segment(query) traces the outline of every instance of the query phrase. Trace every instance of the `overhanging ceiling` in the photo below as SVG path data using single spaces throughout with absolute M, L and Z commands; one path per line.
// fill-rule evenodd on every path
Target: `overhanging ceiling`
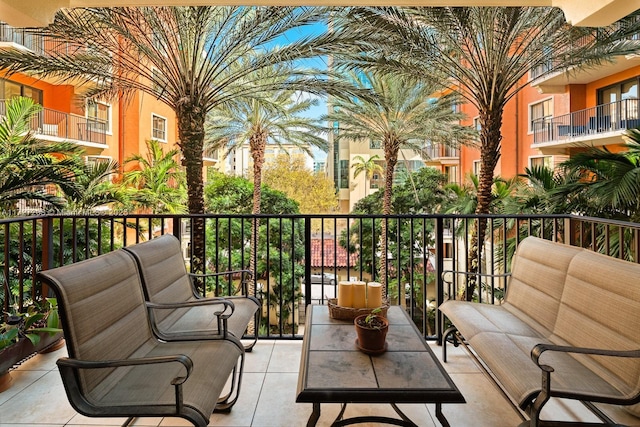
M 375 5 L 450 6 L 556 6 L 563 10 L 568 21 L 575 25 L 584 26 L 605 26 L 623 17 L 640 8 L 640 0 L 454 0 L 315 0 L 314 5 L 340 6 Z M 20 27 L 29 26 L 43 26 L 51 22 L 55 13 L 59 8 L 70 7 L 136 6 L 165 5 L 231 5 L 235 4 L 272 5 L 301 5 L 307 2 L 299 0 L 233 0 L 48 0 L 0 0 L 0 19 L 14 26 Z

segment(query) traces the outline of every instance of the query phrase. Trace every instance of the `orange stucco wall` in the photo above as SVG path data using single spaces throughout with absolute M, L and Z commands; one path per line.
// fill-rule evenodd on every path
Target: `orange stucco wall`
M 640 65 L 621 72 L 612 74 L 604 78 L 585 84 L 575 84 L 567 85 L 563 93 L 542 94 L 535 88 L 523 81 L 526 85 L 515 97 L 510 100 L 504 108 L 502 130 L 501 156 L 495 170 L 495 176 L 499 175 L 505 178 L 510 178 L 523 172 L 528 165 L 531 156 L 540 156 L 541 152 L 537 149 L 531 148 L 533 141 L 533 135 L 529 129 L 529 113 L 530 105 L 548 98 L 553 99 L 553 113 L 555 117 L 592 107 L 598 105 L 597 90 L 627 80 L 640 75 Z M 469 147 L 462 147 L 460 153 L 460 166 L 463 179 L 472 171 L 474 161 L 480 159 L 480 150 Z M 465 104 L 461 110 L 467 114 L 467 118 L 462 124 L 473 126 L 473 118 L 477 116 L 477 110 L 469 104 Z M 620 142 L 607 147 L 612 151 L 619 151 L 625 148 Z M 564 155 L 570 155 L 580 150 L 576 148 L 565 149 Z

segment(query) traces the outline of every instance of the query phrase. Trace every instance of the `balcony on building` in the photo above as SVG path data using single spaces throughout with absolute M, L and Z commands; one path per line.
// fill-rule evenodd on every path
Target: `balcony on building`
M 47 108 L 44 108 L 31 120 L 30 127 L 37 138 L 47 141 L 67 141 L 75 143 L 84 148 L 87 155 L 99 154 L 108 147 L 106 142 L 106 138 L 108 130 L 108 123 L 101 120 L 63 112 Z M 0 100 L 0 115 L 4 115 L 6 110 L 6 100 Z
M 604 61 L 600 64 L 584 68 L 573 67 L 566 70 L 554 71 L 557 70 L 556 64 L 551 60 L 535 68 L 530 71 L 530 85 L 538 90 L 538 92 L 545 94 L 564 93 L 567 85 L 578 85 L 591 83 L 611 75 L 619 73 L 640 65 L 640 55 L 634 54 L 632 55 L 618 56 L 609 61 Z M 640 34 L 636 34 L 629 37 L 628 42 L 634 42 L 640 49 Z
M 428 143 L 425 147 L 424 151 L 426 155 L 425 164 L 429 166 L 442 165 L 455 165 L 459 163 L 459 149 L 457 148 L 437 143 Z
M 621 136 L 626 131 L 640 126 L 639 99 L 625 99 L 619 101 L 599 105 L 560 116 L 547 118 L 541 118 L 532 122 L 533 138 L 532 148 L 540 149 L 543 154 L 553 154 L 559 149 L 563 149 L 587 145 L 592 146 L 600 146 L 623 143 Z

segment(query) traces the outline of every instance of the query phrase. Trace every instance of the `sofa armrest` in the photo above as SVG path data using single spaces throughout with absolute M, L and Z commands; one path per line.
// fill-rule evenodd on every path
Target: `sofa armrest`
M 198 278 L 206 279 L 207 278 L 225 276 L 231 276 L 237 274 L 241 274 L 241 288 L 243 296 L 248 296 L 248 283 L 253 277 L 253 273 L 251 270 L 242 269 L 238 270 L 232 270 L 223 272 L 213 273 L 200 274 L 196 273 L 188 273 L 191 279 Z M 197 293 L 194 288 L 194 292 Z
M 212 312 L 217 320 L 218 335 L 225 340 L 228 336 L 228 320 L 235 310 L 235 306 L 233 302 L 223 298 L 204 298 L 202 299 L 171 303 L 157 303 L 147 302 L 145 303 L 150 315 L 153 324 L 153 328 L 162 339 L 167 340 L 180 340 L 181 334 L 175 336 L 160 331 L 155 323 L 155 318 L 153 314 L 153 310 L 158 309 L 169 309 L 173 310 L 183 308 L 189 308 L 201 306 L 208 306 L 223 305 L 224 309 Z
M 80 384 L 79 378 L 76 374 L 76 370 L 89 369 L 98 369 L 148 365 L 170 363 L 179 363 L 183 365 L 186 371 L 184 376 L 178 376 L 172 379 L 170 385 L 175 386 L 176 406 L 177 413 L 181 412 L 183 404 L 183 399 L 182 384 L 186 381 L 191 374 L 193 369 L 193 361 L 186 355 L 178 354 L 174 355 L 127 359 L 92 361 L 76 359 L 64 357 L 57 360 L 57 365 L 70 400 L 75 409 L 82 413 L 88 414 L 94 413 L 96 408 L 95 402 L 88 400 L 84 393 Z M 100 411 L 105 411 L 103 406 Z
M 554 396 L 572 399 L 594 400 L 594 396 L 583 393 L 553 392 L 551 389 L 551 373 L 556 371 L 553 367 L 549 365 L 541 363 L 540 359 L 543 353 L 547 351 L 610 357 L 640 358 L 640 350 L 612 350 L 606 349 L 565 346 L 541 343 L 534 346 L 531 352 L 531 358 L 542 371 L 542 389 L 541 393 L 544 399 L 548 400 L 549 397 Z M 636 388 L 633 393 L 625 397 L 611 396 L 603 396 L 599 401 L 607 403 L 629 404 L 634 403 L 640 400 L 640 389 Z

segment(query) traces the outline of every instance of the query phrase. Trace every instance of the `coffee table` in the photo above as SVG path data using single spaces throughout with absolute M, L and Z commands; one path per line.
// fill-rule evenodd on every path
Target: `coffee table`
M 312 403 L 314 408 L 306 426 L 315 426 L 320 416 L 320 404 L 325 403 L 342 403 L 342 409 L 332 425 L 336 427 L 368 422 L 375 422 L 393 425 L 417 427 L 396 405 L 402 403 L 434 403 L 436 407 L 436 417 L 443 426 L 450 426 L 442 412 L 442 403 L 465 403 L 464 398 L 431 350 L 406 312 L 400 306 L 391 306 L 387 314 L 390 324 L 387 336 L 388 350 L 381 355 L 369 356 L 358 350 L 355 343 L 356 334 L 353 322 L 330 319 L 327 305 L 309 305 L 307 313 L 297 392 L 296 402 Z M 342 419 L 347 403 L 389 403 L 400 417 L 365 416 Z

